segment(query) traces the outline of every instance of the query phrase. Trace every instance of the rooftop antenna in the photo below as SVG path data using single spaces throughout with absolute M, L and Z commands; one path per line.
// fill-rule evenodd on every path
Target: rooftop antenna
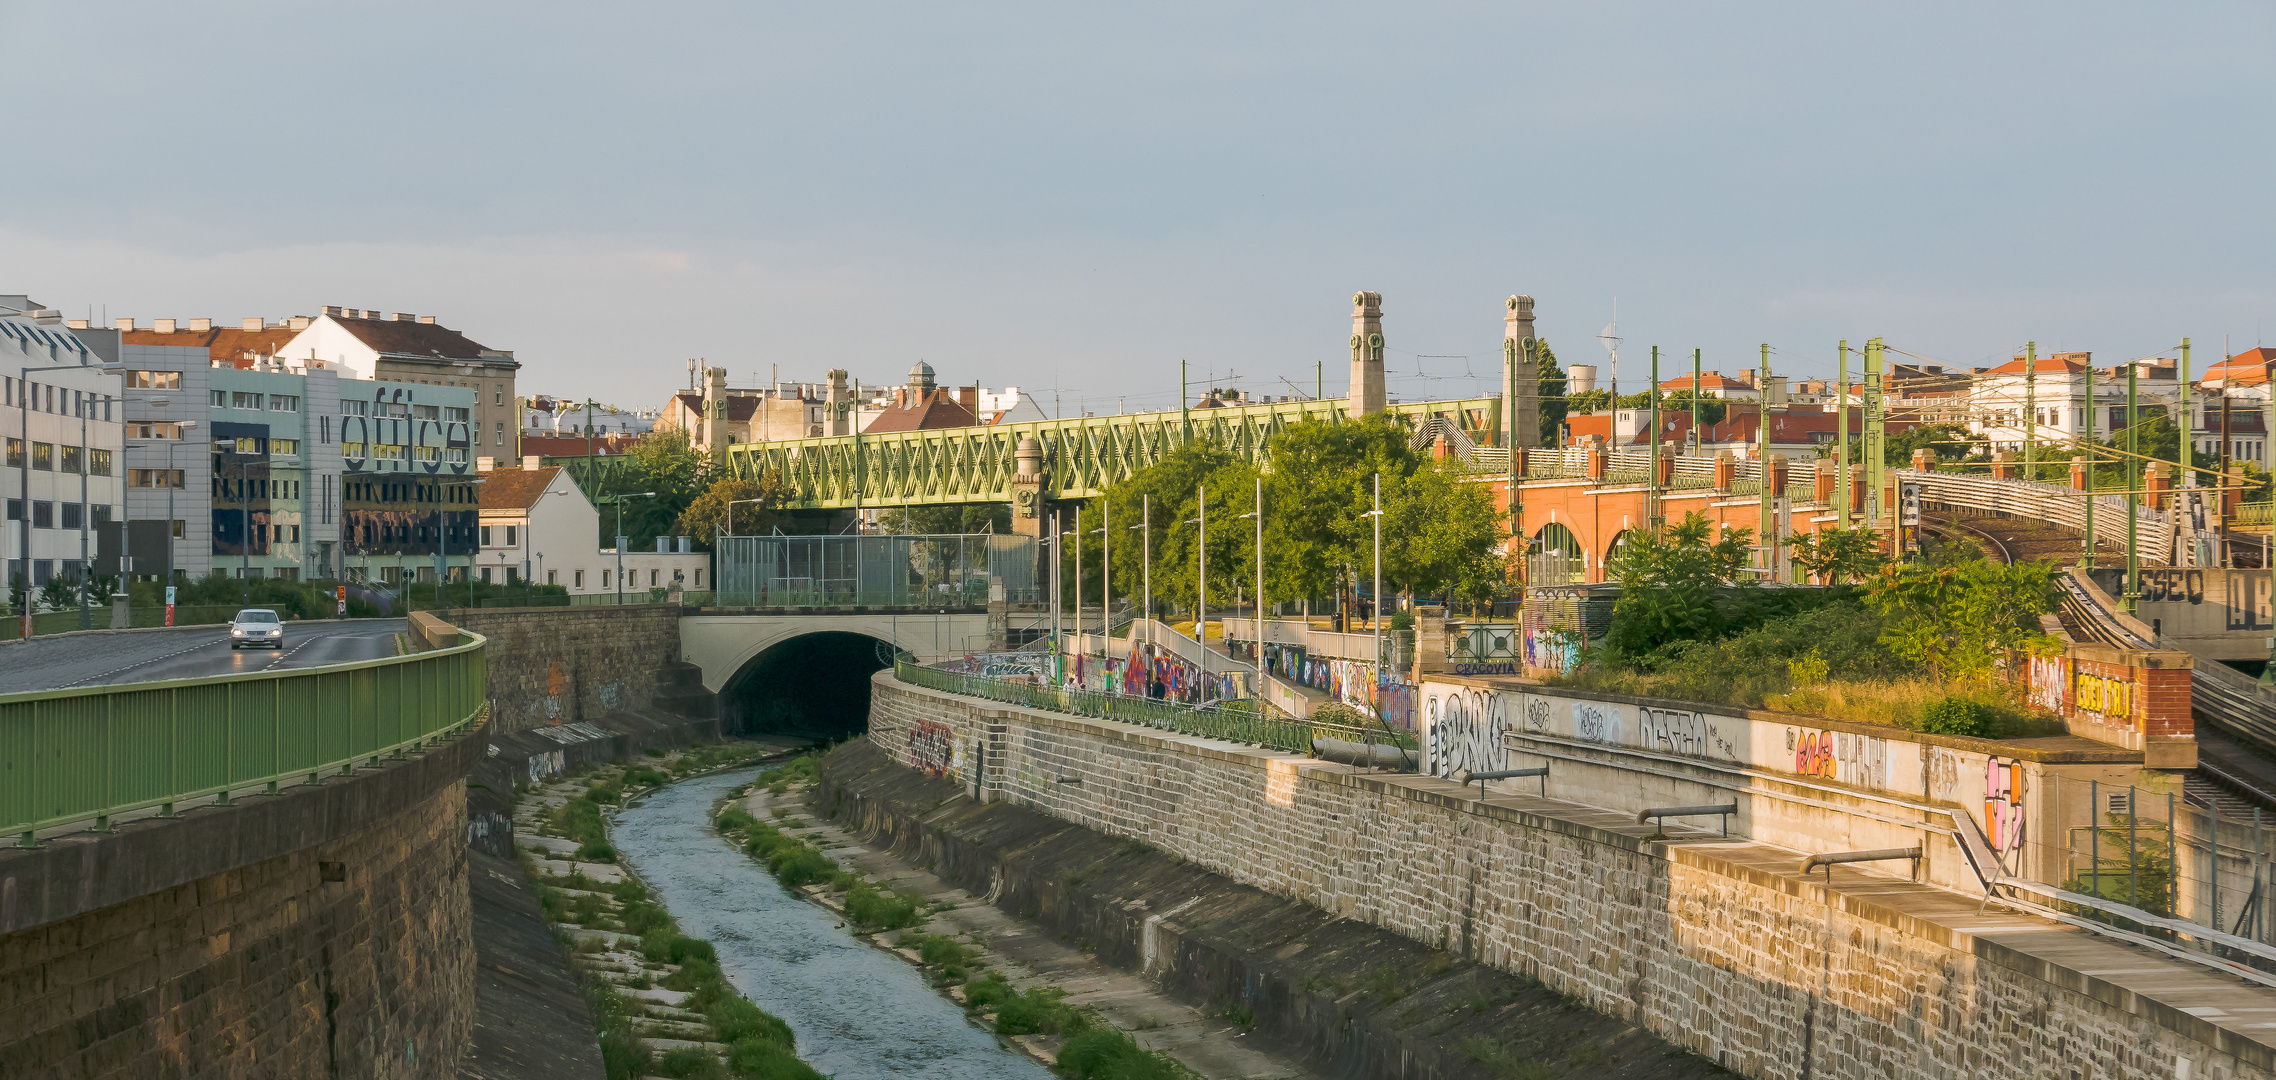
M 1619 403 L 1617 377 L 1618 347 L 1622 339 L 1618 334 L 1617 315 L 1617 300 L 1615 299 L 1614 321 L 1603 328 L 1597 338 L 1610 353 L 1610 381 L 1611 409 L 1617 410 Z

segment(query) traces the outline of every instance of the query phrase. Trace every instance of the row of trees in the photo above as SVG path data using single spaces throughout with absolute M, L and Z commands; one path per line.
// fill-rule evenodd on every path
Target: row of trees
M 1264 587 L 1267 604 L 1352 592 L 1373 575 L 1375 483 L 1380 476 L 1383 517 L 1382 576 L 1386 591 L 1483 600 L 1502 589 L 1506 574 L 1497 553 L 1504 533 L 1486 486 L 1468 482 L 1458 463 L 1435 461 L 1409 448 L 1409 432 L 1389 416 L 1348 423 L 1308 422 L 1290 426 L 1271 441 L 1262 470 L 1211 444 L 1189 444 L 1082 505 L 1082 557 L 1087 596 L 1102 596 L 1102 530 L 1112 521 L 1112 594 L 1135 598 L 1143 587 L 1145 543 L 1140 526 L 1150 519 L 1153 596 L 1190 604 L 1199 581 L 1200 510 L 1207 501 L 1207 577 L 1211 604 L 1256 597 L 1257 528 L 1259 483 L 1262 491 Z M 1074 551 L 1070 543 L 1066 565 L 1071 582 Z M 1074 518 L 1070 510 L 1063 522 L 1071 532 Z

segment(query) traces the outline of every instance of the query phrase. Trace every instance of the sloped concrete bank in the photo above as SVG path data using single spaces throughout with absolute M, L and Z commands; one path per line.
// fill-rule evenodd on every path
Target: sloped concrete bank
M 1340 1079 L 1421 1078 L 1456 1080 L 1583 1074 L 1604 1080 L 1727 1076 L 1731 1074 L 1627 1021 L 1598 1012 L 1539 984 L 1377 928 L 1248 887 L 1132 840 L 1119 839 L 1012 804 L 975 802 L 954 780 L 933 778 L 895 763 L 870 740 L 856 740 L 827 755 L 815 791 L 816 808 L 869 841 L 1071 941 L 1085 943 L 1102 962 L 1146 974 L 1175 996 L 1255 1025 L 1253 1036 Z

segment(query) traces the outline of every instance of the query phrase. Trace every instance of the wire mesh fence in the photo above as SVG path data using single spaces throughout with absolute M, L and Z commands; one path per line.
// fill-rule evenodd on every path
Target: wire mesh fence
M 992 583 L 1000 583 L 1007 602 L 1032 603 L 1042 598 L 1036 579 L 1036 541 L 1017 535 L 966 534 L 960 535 L 733 536 L 720 538 L 717 601 L 723 607 L 977 606 L 989 603 Z
M 1329 738 L 1411 749 L 1418 747 L 1411 733 L 1388 727 L 1319 722 L 1273 715 L 1254 699 L 1195 706 L 1103 691 L 1062 688 L 928 667 L 904 658 L 896 663 L 896 677 L 902 682 L 944 692 L 1054 712 L 1111 720 L 1295 753 L 1309 753 L 1314 738 Z

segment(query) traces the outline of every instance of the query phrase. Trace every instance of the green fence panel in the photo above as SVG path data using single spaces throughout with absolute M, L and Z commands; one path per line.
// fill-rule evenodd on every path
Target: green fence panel
M 485 638 L 463 633 L 460 644 L 432 652 L 328 666 L 171 681 L 0 695 L 0 831 L 28 839 L 40 828 L 308 776 L 402 750 L 477 719 L 484 706 Z

